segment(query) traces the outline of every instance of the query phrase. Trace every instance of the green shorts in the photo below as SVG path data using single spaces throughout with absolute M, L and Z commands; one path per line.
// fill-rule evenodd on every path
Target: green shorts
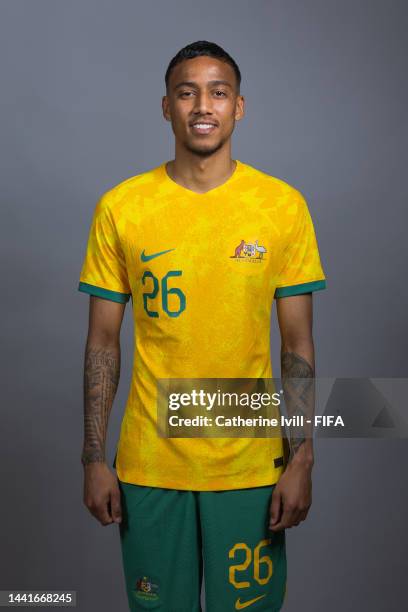
M 201 612 L 200 594 L 203 571 L 207 612 L 225 612 L 241 610 L 277 612 L 281 609 L 286 589 L 286 564 L 285 531 L 274 533 L 268 530 L 269 507 L 273 486 L 223 491 L 187 491 L 135 485 L 119 481 L 122 503 L 122 520 L 120 534 L 125 577 L 130 611 L 155 610 L 165 612 Z

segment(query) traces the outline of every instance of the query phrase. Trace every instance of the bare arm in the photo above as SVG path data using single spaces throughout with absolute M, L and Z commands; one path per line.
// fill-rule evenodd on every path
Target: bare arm
M 277 312 L 281 338 L 281 374 L 288 412 L 288 416 L 302 416 L 313 421 L 314 407 L 314 381 L 315 369 L 312 330 L 313 313 L 312 294 L 306 294 L 277 299 Z M 311 435 L 312 425 L 305 424 L 299 427 L 289 426 L 290 438 L 290 462 L 275 488 L 271 506 L 271 529 L 278 530 L 297 525 L 306 518 L 311 502 L 311 474 L 314 460 L 313 453 L 313 441 Z
M 313 418 L 314 408 L 313 387 L 315 371 L 314 350 L 312 331 L 313 314 L 312 309 L 312 294 L 306 294 L 277 300 L 277 313 L 281 336 L 281 376 L 287 398 L 288 416 L 301 416 L 305 418 Z M 313 441 L 311 437 L 311 427 L 305 424 L 303 428 L 289 427 L 290 438 L 291 460 L 313 463 Z
M 108 420 L 120 377 L 120 331 L 125 305 L 91 296 L 89 312 L 89 327 L 85 352 L 84 375 L 84 442 L 81 460 L 84 465 L 97 462 L 105 462 L 105 448 Z
M 84 439 L 81 460 L 85 470 L 84 491 L 84 503 L 95 517 L 104 525 L 120 520 L 120 497 L 116 479 L 106 463 L 105 448 L 109 417 L 119 381 L 120 373 L 120 332 L 125 306 L 115 302 L 91 296 L 89 312 L 89 326 L 85 352 L 84 369 Z

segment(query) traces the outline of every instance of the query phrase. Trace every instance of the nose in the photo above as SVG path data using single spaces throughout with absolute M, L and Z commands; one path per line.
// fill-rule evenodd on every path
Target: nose
M 207 92 L 203 91 L 204 92 L 198 92 L 195 98 L 194 112 L 195 114 L 204 115 L 212 113 L 212 103 L 211 98 Z

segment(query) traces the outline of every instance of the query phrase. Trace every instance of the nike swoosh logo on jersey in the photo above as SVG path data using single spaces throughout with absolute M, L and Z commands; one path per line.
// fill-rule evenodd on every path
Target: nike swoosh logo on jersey
M 175 249 L 169 249 L 159 252 L 148 255 L 146 254 L 145 253 L 144 248 L 141 254 L 141 261 L 143 262 L 147 262 L 155 258 L 174 250 Z
M 242 603 L 239 597 L 235 604 L 235 609 L 238 610 L 243 609 L 248 607 L 257 601 L 265 597 L 267 595 L 265 594 L 252 599 Z

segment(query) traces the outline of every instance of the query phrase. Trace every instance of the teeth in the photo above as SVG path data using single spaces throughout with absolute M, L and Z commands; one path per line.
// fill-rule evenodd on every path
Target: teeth
M 194 124 L 194 127 L 196 127 L 200 129 L 205 129 L 213 127 L 213 125 L 211 124 Z

